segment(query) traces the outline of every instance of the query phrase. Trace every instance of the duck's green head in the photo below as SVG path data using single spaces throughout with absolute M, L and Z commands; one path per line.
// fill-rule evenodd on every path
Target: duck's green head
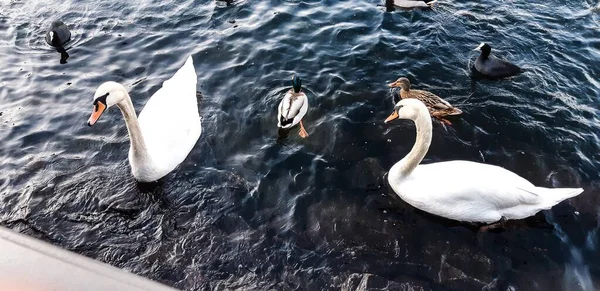
M 292 81 L 293 89 L 295 93 L 299 93 L 301 90 L 302 82 L 300 77 L 296 75 L 294 75 L 292 79 Z

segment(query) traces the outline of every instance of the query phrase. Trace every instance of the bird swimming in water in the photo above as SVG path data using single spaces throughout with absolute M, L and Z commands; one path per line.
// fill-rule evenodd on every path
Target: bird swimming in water
M 437 0 L 429 1 L 407 0 L 390 0 L 386 1 L 386 6 L 387 6 L 391 4 L 395 7 L 403 8 L 407 9 L 416 8 L 429 8 L 433 6 L 433 4 L 437 2 Z
M 422 90 L 410 89 L 410 82 L 408 78 L 404 77 L 400 77 L 394 82 L 387 85 L 391 88 L 391 92 L 394 98 L 394 102 L 398 102 L 402 99 L 406 99 L 410 98 L 420 100 L 427 108 L 431 116 L 446 124 L 451 125 L 451 122 L 444 118 L 447 116 L 453 116 L 462 114 L 462 111 L 440 97 L 430 92 Z M 396 98 L 398 94 L 400 98 Z M 399 90 L 395 88 L 401 88 Z
M 491 47 L 486 43 L 481 43 L 475 50 L 479 50 L 482 52 L 476 60 L 474 66 L 476 71 L 481 74 L 487 77 L 496 78 L 501 78 L 513 76 L 518 74 L 522 72 L 521 68 L 507 61 L 498 58 L 491 54 Z
M 398 119 L 412 120 L 416 128 L 416 138 L 412 150 L 403 158 L 392 166 L 388 173 L 388 183 L 395 193 L 403 200 L 414 207 L 434 215 L 458 221 L 485 223 L 479 230 L 484 231 L 501 226 L 507 219 L 522 219 L 534 215 L 542 210 L 549 209 L 562 201 L 583 193 L 583 188 L 552 188 L 538 187 L 509 170 L 493 165 L 461 160 L 456 160 L 421 164 L 429 149 L 432 141 L 432 125 L 427 106 L 416 99 L 408 98 L 397 103 L 392 113 L 383 123 Z
M 67 27 L 63 22 L 59 20 L 54 20 L 50 26 L 46 34 L 46 42 L 50 45 L 54 47 L 63 47 L 71 38 L 71 33 Z
M 307 97 L 301 88 L 302 83 L 300 77 L 294 75 L 292 81 L 293 88 L 288 91 L 284 96 L 278 107 L 278 122 L 277 126 L 281 129 L 288 129 L 298 124 L 300 125 L 299 136 L 303 138 L 309 137 L 303 125 L 302 119 L 308 111 L 308 101 Z
M 71 33 L 67 27 L 63 22 L 59 20 L 54 20 L 51 24 L 46 34 L 45 41 L 51 46 L 56 48 L 56 51 L 60 53 L 61 55 L 60 63 L 63 64 L 67 63 L 69 56 L 64 46 L 70 41 L 71 37 Z

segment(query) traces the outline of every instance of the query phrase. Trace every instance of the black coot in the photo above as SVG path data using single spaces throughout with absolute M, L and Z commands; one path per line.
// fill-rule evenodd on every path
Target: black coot
M 56 20 L 53 21 L 46 34 L 46 42 L 50 45 L 54 47 L 62 47 L 69 41 L 71 37 L 71 33 L 65 24 L 62 21 Z
M 46 34 L 45 41 L 51 46 L 55 47 L 56 49 L 61 55 L 60 63 L 63 64 L 67 63 L 67 59 L 69 58 L 69 55 L 64 47 L 64 45 L 70 41 L 71 37 L 71 33 L 65 24 L 61 21 L 55 19 L 50 26 Z
M 491 48 L 487 43 L 483 43 L 474 50 L 480 50 L 481 52 L 480 56 L 476 59 L 474 67 L 477 72 L 487 77 L 496 78 L 501 78 L 513 76 L 518 74 L 522 72 L 521 68 L 507 61 L 498 58 L 491 54 Z

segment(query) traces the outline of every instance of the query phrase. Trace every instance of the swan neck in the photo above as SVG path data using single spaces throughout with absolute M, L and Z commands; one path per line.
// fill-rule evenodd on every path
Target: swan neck
M 117 105 L 121 111 L 126 123 L 131 144 L 132 154 L 137 158 L 148 158 L 148 153 L 147 148 L 144 140 L 135 110 L 130 97 L 126 91 L 125 93 L 126 98 L 117 104 Z
M 410 175 L 417 166 L 418 166 L 425 156 L 430 146 L 432 137 L 432 123 L 428 112 L 419 112 L 417 119 L 414 120 L 416 129 L 416 140 L 411 150 L 404 158 L 394 165 L 390 171 L 390 177 L 396 179 L 402 179 Z

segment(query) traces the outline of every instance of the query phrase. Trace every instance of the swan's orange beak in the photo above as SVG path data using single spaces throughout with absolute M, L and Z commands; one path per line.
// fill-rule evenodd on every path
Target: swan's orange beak
M 101 102 L 97 102 L 91 115 L 88 121 L 88 126 L 93 126 L 97 121 L 106 109 L 106 105 L 105 104 Z
M 398 112 L 395 109 L 394 111 L 390 116 L 385 119 L 384 123 L 387 123 L 398 118 L 399 118 Z

